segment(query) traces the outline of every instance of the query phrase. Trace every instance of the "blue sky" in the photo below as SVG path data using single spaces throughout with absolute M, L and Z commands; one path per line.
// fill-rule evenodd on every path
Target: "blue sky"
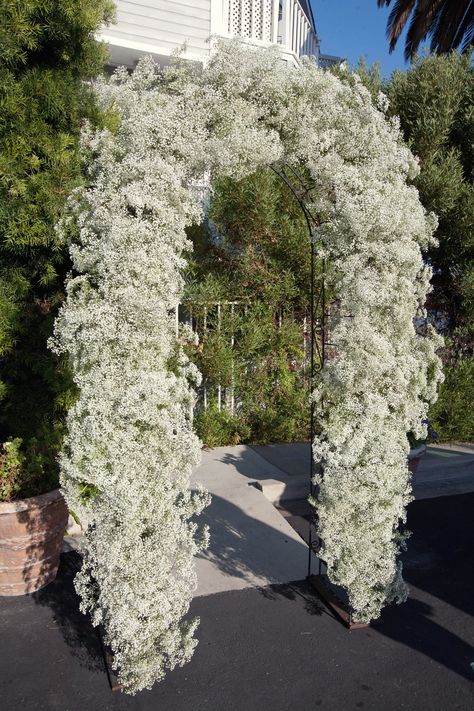
M 395 68 L 407 68 L 403 56 L 404 36 L 401 37 L 394 52 L 389 55 L 388 44 L 385 34 L 387 18 L 389 14 L 390 8 L 378 8 L 376 0 L 310 0 L 312 7 L 318 34 L 321 40 L 321 53 L 338 55 L 347 58 L 351 65 L 357 64 L 359 57 L 364 54 L 369 64 L 380 61 L 382 74 L 388 78 Z

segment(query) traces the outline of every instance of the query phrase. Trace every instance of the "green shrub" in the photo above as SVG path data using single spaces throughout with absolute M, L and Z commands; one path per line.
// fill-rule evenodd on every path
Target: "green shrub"
M 39 438 L 32 437 L 25 446 L 21 438 L 16 438 L 0 445 L 0 501 L 12 501 L 18 498 L 25 498 L 54 489 L 58 484 L 58 464 L 56 460 L 56 454 L 60 446 L 62 438 L 62 431 L 57 427 L 44 432 Z
M 468 442 L 474 442 L 474 356 L 461 359 L 445 367 L 445 380 L 440 389 L 438 401 L 432 406 L 430 414 L 431 425 L 441 442 L 457 441 Z
M 452 357 L 457 358 L 460 353 L 472 353 L 474 348 L 474 184 L 473 180 L 474 156 L 474 74 L 470 57 L 453 52 L 445 56 L 418 57 L 408 71 L 395 71 L 386 89 L 390 102 L 390 112 L 400 117 L 401 128 L 407 142 L 420 160 L 420 173 L 414 182 L 420 193 L 420 198 L 425 208 L 437 214 L 439 222 L 435 235 L 438 243 L 429 248 L 428 257 L 433 267 L 433 289 L 428 298 L 428 309 L 436 315 L 444 333 L 452 342 Z
M 10 501 L 14 499 L 22 489 L 24 477 L 24 456 L 20 450 L 22 442 L 20 438 L 16 438 L 10 442 L 6 442 L 0 446 L 0 501 Z
M 256 443 L 303 440 L 309 437 L 309 383 L 303 372 L 303 319 L 308 307 L 310 288 L 310 251 L 308 231 L 302 210 L 285 184 L 270 169 L 263 169 L 242 180 L 221 179 L 215 184 L 209 216 L 212 222 L 189 231 L 195 248 L 188 271 L 187 308 L 200 337 L 199 345 L 189 347 L 189 355 L 202 374 L 209 399 L 215 401 L 218 386 L 234 392 L 238 415 L 212 407 L 198 413 L 196 420 L 199 435 L 208 447 L 243 442 Z
M 3 480 L 17 483 L 3 487 L 0 499 L 43 493 L 58 485 L 56 455 L 60 445 L 64 415 L 74 396 L 66 363 L 48 351 L 47 341 L 52 332 L 53 322 L 64 295 L 64 279 L 70 268 L 67 247 L 54 228 L 62 214 L 67 195 L 82 182 L 79 137 L 81 126 L 86 119 L 99 126 L 105 119 L 98 109 L 88 81 L 102 71 L 106 57 L 106 49 L 93 38 L 97 27 L 112 16 L 113 3 L 108 0 L 9 0 L 0 4 L 0 406 L 0 442 L 4 442 L 0 469 Z
M 211 448 L 229 445 L 235 445 L 249 440 L 250 434 L 250 429 L 243 416 L 237 413 L 233 413 L 226 409 L 219 410 L 216 404 L 213 403 L 208 407 L 199 411 L 195 418 L 195 428 L 198 435 L 206 447 Z

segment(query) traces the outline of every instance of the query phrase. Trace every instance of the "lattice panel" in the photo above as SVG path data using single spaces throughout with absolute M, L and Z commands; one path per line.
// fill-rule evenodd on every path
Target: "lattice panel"
M 253 31 L 252 36 L 257 39 L 262 39 L 263 19 L 262 14 L 262 10 L 263 0 L 253 0 L 252 6 L 253 20 Z
M 252 0 L 242 0 L 242 22 L 241 31 L 239 32 L 240 36 L 248 38 L 252 38 L 252 7 L 253 3 Z
M 229 34 L 233 36 L 240 35 L 240 31 L 242 14 L 241 0 L 230 0 L 229 17 Z
M 272 0 L 230 0 L 229 23 L 228 30 L 230 35 L 266 41 L 271 41 L 272 21 Z
M 272 41 L 272 8 L 273 2 L 278 2 L 278 0 L 262 0 L 262 35 L 261 39 L 268 42 Z

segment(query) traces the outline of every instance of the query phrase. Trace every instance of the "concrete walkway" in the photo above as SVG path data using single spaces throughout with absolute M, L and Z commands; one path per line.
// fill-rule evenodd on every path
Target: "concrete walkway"
M 202 483 L 212 494 L 212 503 L 200 518 L 200 522 L 208 523 L 211 533 L 210 547 L 197 557 L 198 587 L 194 597 L 277 584 L 284 584 L 305 578 L 308 566 L 308 549 L 306 544 L 310 511 L 308 503 L 310 448 L 308 443 L 221 447 L 203 452 L 202 463 L 193 474 L 193 481 Z M 474 449 L 468 446 L 434 447 L 428 448 L 413 479 L 414 491 L 416 500 L 474 492 Z M 313 555 L 312 571 L 318 567 Z
M 416 500 L 474 492 L 474 445 L 433 445 L 428 447 L 426 454 L 422 457 L 417 471 L 413 478 L 414 493 Z M 302 499 L 302 493 L 307 486 L 309 474 L 310 448 L 309 443 L 294 443 L 292 444 L 276 444 L 261 446 L 253 446 L 253 450 L 278 470 L 280 474 L 275 474 L 275 469 L 270 477 L 263 469 L 259 482 L 267 498 L 276 503 L 286 500 Z
M 308 549 L 296 532 L 271 503 L 252 483 L 264 479 L 277 480 L 283 472 L 250 448 L 243 446 L 224 447 L 203 453 L 202 463 L 193 473 L 193 481 L 202 483 L 212 494 L 212 502 L 198 521 L 207 523 L 211 530 L 210 547 L 197 558 L 198 582 L 197 597 L 226 591 L 284 583 L 305 578 L 308 562 Z
M 201 482 L 212 495 L 212 502 L 199 519 L 199 523 L 207 523 L 211 531 L 210 547 L 197 557 L 198 586 L 195 598 L 220 593 L 287 583 L 305 578 L 308 566 L 308 548 L 303 539 L 307 539 L 310 508 L 308 504 L 310 448 L 308 443 L 225 447 L 203 452 L 202 461 L 193 473 L 192 482 Z M 429 447 L 414 478 L 414 490 L 416 500 L 474 492 L 474 447 L 464 445 L 457 447 Z M 77 540 L 65 538 L 65 550 L 77 547 Z M 312 570 L 317 570 L 316 557 L 313 555 Z

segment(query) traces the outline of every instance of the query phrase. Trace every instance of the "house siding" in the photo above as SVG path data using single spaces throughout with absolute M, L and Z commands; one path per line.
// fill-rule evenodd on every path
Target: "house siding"
M 103 30 L 104 37 L 113 45 L 115 41 L 120 45 L 155 47 L 159 50 L 165 50 L 167 54 L 186 43 L 187 53 L 197 56 L 203 56 L 209 53 L 209 45 L 207 41 L 211 33 L 211 0 L 149 0 L 142 2 L 131 0 L 116 0 L 116 22 Z

